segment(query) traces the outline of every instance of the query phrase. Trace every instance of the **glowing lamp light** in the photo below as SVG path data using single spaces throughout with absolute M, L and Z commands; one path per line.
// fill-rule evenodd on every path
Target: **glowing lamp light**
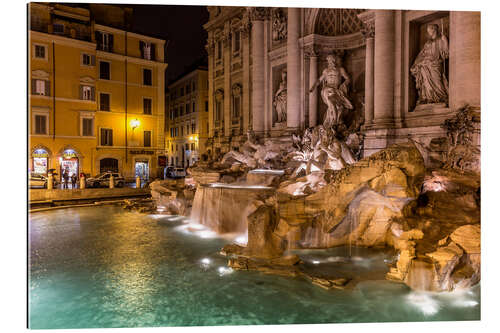
M 132 129 L 134 129 L 140 126 L 140 121 L 137 119 L 135 119 L 131 121 L 130 124 Z

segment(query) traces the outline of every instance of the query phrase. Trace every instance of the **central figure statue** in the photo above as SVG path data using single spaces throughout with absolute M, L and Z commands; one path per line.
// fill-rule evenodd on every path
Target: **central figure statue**
M 321 82 L 323 86 L 321 93 L 322 101 L 327 105 L 327 114 L 322 125 L 326 128 L 330 128 L 334 125 L 338 125 L 341 121 L 341 116 L 344 109 L 352 110 L 353 108 L 352 104 L 347 97 L 348 86 L 350 82 L 350 78 L 346 71 L 343 67 L 338 65 L 338 59 L 333 55 L 329 55 L 326 57 L 328 64 L 327 68 L 323 70 L 322 74 L 319 78 L 313 85 L 309 92 L 313 92 Z

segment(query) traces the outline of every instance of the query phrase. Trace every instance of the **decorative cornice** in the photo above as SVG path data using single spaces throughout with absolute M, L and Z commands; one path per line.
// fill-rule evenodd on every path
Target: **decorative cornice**
M 367 10 L 357 15 L 359 19 L 363 22 L 363 27 L 362 25 L 361 32 L 362 34 L 365 39 L 374 38 L 375 34 L 375 11 L 371 10 Z
M 247 7 L 247 9 L 251 21 L 260 21 L 269 20 L 270 18 L 270 8 L 268 7 Z
M 299 45 L 305 48 L 311 45 L 315 45 L 315 50 L 321 54 L 326 54 L 330 53 L 335 50 L 352 49 L 360 47 L 365 45 L 365 40 L 361 32 L 357 32 L 352 34 L 339 36 L 324 36 L 315 34 L 311 34 L 299 39 Z
M 317 57 L 319 56 L 319 53 L 317 49 L 314 45 L 306 45 L 304 48 L 304 53 L 306 58 Z

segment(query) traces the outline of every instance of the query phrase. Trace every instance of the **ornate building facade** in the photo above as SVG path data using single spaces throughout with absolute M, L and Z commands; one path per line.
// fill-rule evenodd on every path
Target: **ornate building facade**
M 164 111 L 164 73 L 167 65 L 164 61 L 164 40 L 131 32 L 129 23 L 132 10 L 109 5 L 91 5 L 87 8 L 48 3 L 29 3 L 29 65 L 30 91 L 28 103 L 30 156 L 28 168 L 32 173 L 47 174 L 52 168 L 60 177 L 66 168 L 71 173 L 92 175 L 107 171 L 119 172 L 130 181 L 136 176 L 146 179 L 150 177 L 161 177 L 165 166 Z
M 215 155 L 236 149 L 246 140 L 246 133 L 251 129 L 258 137 L 287 141 L 292 132 L 332 121 L 329 114 L 335 106 L 327 102 L 332 95 L 342 91 L 344 101 L 339 117 L 349 130 L 359 133 L 363 140 L 363 154 L 367 156 L 394 143 L 406 141 L 411 138 L 427 146 L 436 138 L 446 136 L 441 124 L 465 104 L 480 111 L 480 12 L 339 9 L 333 8 L 289 8 L 225 7 L 209 6 L 210 18 L 204 27 L 208 31 L 209 123 L 210 138 L 207 150 Z M 475 143 L 479 145 L 477 134 Z

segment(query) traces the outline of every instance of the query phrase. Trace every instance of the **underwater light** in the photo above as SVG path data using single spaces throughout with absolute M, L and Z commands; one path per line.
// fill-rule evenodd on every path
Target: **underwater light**
M 321 261 L 316 260 L 313 260 L 312 263 L 316 265 L 321 263 L 319 262 Z
M 233 269 L 228 267 L 226 267 L 222 266 L 218 268 L 219 275 L 222 276 L 229 274 L 233 272 Z
M 201 260 L 202 264 L 207 265 L 209 265 L 211 262 L 212 261 L 208 258 L 204 258 Z

